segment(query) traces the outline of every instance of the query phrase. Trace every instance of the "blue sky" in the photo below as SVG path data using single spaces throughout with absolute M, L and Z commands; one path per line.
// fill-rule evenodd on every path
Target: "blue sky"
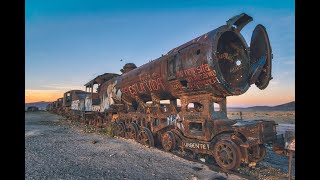
M 231 105 L 238 106 L 245 106 L 252 105 L 251 101 L 245 101 L 246 98 L 259 97 L 261 101 L 254 103 L 260 105 L 272 105 L 282 102 L 287 102 L 295 98 L 295 10 L 294 1 L 283 0 L 279 1 L 270 0 L 266 1 L 256 0 L 233 0 L 215 1 L 211 0 L 157 1 L 136 1 L 76 0 L 26 0 L 26 10 L 25 23 L 26 27 L 25 54 L 26 81 L 25 88 L 29 96 L 35 91 L 56 91 L 63 92 L 72 89 L 84 89 L 84 84 L 96 76 L 106 72 L 120 73 L 120 69 L 126 62 L 134 62 L 138 67 L 152 59 L 156 59 L 170 50 L 194 38 L 221 26 L 231 17 L 244 12 L 253 17 L 253 21 L 246 26 L 241 32 L 249 45 L 253 29 L 258 24 L 263 24 L 268 32 L 274 56 L 272 74 L 274 78 L 266 90 L 262 91 L 253 86 L 243 95 L 236 97 L 230 97 Z M 261 99 L 262 95 L 266 99 Z M 273 101 L 268 99 L 272 97 Z

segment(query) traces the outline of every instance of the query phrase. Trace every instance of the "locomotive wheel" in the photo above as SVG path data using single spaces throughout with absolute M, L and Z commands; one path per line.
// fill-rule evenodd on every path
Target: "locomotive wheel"
M 260 144 L 254 147 L 249 148 L 248 150 L 248 154 L 249 154 L 248 158 L 250 162 L 259 162 L 263 160 L 265 158 L 266 154 L 266 147 L 262 144 Z M 259 157 L 256 157 L 256 155 L 259 150 Z M 255 150 L 252 148 L 256 148 Z
M 115 136 L 121 137 L 125 137 L 125 127 L 123 123 L 117 123 L 115 127 Z
M 139 129 L 137 124 L 133 122 L 131 123 L 130 123 L 126 131 L 126 137 L 129 139 L 133 139 L 137 140 L 137 136 L 139 132 Z
M 94 126 L 98 127 L 99 123 L 99 119 L 100 118 L 96 117 L 94 119 Z
M 241 155 L 239 147 L 230 139 L 221 139 L 215 144 L 214 149 L 214 156 L 215 160 L 220 167 L 227 170 L 236 169 L 240 166 L 240 157 Z
M 139 131 L 138 136 L 138 142 L 144 145 L 150 146 L 154 146 L 154 140 L 153 136 L 151 132 L 148 128 L 144 127 Z
M 166 131 L 168 132 L 165 132 L 162 136 L 161 142 L 163 147 L 165 151 L 173 151 L 171 150 L 175 149 L 176 145 L 176 141 L 174 135 L 171 131 Z

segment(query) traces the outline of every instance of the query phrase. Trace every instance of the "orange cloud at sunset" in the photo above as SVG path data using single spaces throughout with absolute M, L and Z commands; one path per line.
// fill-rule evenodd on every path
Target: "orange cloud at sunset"
M 25 103 L 27 103 L 43 101 L 49 102 L 54 101 L 63 96 L 63 93 L 66 91 L 60 90 L 25 90 Z

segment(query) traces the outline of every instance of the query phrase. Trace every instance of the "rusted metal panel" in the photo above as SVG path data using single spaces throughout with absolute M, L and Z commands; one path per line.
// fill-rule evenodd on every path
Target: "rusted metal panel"
M 273 144 L 273 151 L 274 151 L 279 154 L 288 154 L 288 151 L 295 151 L 295 126 L 291 124 L 279 124 L 277 127 L 277 135 L 276 139 Z
M 100 101 L 99 94 L 97 93 L 91 93 L 93 94 L 88 94 L 84 100 L 85 107 L 85 111 L 94 111 L 93 108 L 93 106 L 98 106 L 96 105 L 100 106 Z M 95 107 L 94 110 L 95 108 L 96 109 Z
M 96 112 L 100 112 L 100 107 L 101 109 L 100 105 L 92 105 L 92 111 Z
M 227 25 L 231 28 L 235 26 L 236 26 L 236 30 L 239 32 L 241 31 L 243 27 L 253 20 L 253 18 L 244 13 L 241 14 L 236 16 L 235 16 L 231 18 L 227 21 Z
M 62 107 L 63 102 L 63 98 L 58 98 L 56 102 L 57 102 L 56 105 L 56 107 Z
M 295 132 L 293 131 L 286 131 L 284 136 L 285 144 L 285 149 L 286 149 L 290 150 L 295 151 Z
M 261 67 L 264 67 L 260 70 L 261 72 L 257 76 L 257 80 L 253 82 L 259 89 L 264 89 L 268 86 L 269 82 L 272 78 L 271 73 L 272 61 L 272 51 L 269 40 L 268 35 L 266 31 L 266 29 L 263 25 L 259 24 L 255 28 L 252 34 L 250 45 L 250 63 L 254 65 L 258 63 L 259 63 L 259 58 L 264 57 L 266 62 L 263 63 Z M 254 68 L 258 70 L 258 67 Z
M 248 121 L 242 120 L 231 126 L 235 129 L 234 130 L 240 133 L 246 137 L 250 141 L 248 142 L 250 145 L 259 144 L 263 144 L 268 142 L 272 142 L 276 137 L 276 132 L 275 128 L 276 124 L 274 121 L 260 120 L 252 120 Z
M 62 106 L 65 107 L 71 107 L 72 103 L 72 101 L 83 99 L 85 99 L 85 97 L 90 93 L 80 90 L 73 90 L 65 92 L 63 98 L 63 102 Z
M 85 98 L 85 111 L 92 111 L 92 98 L 88 96 Z
M 74 100 L 76 101 L 72 101 L 71 105 L 71 109 L 74 110 L 80 110 L 80 100 Z

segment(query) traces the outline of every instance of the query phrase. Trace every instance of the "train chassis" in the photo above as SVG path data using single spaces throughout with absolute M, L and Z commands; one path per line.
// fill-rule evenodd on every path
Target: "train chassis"
M 266 130 L 259 133 L 259 128 L 250 127 L 243 131 L 242 130 L 236 131 L 229 124 L 235 124 L 235 120 L 226 119 L 213 121 L 201 119 L 202 127 L 192 127 L 182 123 L 182 119 L 179 118 L 179 114 L 200 114 L 200 118 L 204 116 L 202 115 L 210 112 L 205 110 L 212 102 L 208 96 L 202 96 L 196 95 L 196 99 L 208 106 L 203 106 L 201 112 L 195 112 L 191 111 L 187 112 L 187 109 L 182 108 L 178 114 L 176 107 L 172 103 L 161 106 L 159 101 L 153 101 L 152 104 L 146 104 L 138 100 L 139 104 L 135 111 L 128 112 L 124 106 L 117 106 L 116 111 L 106 113 L 107 121 L 112 122 L 113 132 L 114 136 L 122 137 L 128 139 L 133 139 L 144 145 L 151 146 L 161 147 L 166 151 L 170 151 L 179 150 L 193 153 L 194 156 L 200 155 L 207 157 L 213 157 L 218 165 L 224 169 L 235 169 L 239 167 L 242 162 L 246 163 L 262 161 L 266 155 L 266 149 L 262 141 L 250 141 L 250 139 L 259 138 L 263 134 L 265 135 Z M 194 136 L 190 136 L 192 128 L 199 128 L 205 134 Z M 266 127 L 265 124 L 271 125 L 271 133 L 275 133 L 274 125 L 274 121 L 264 121 L 260 124 Z M 195 99 L 189 96 L 185 101 L 195 102 Z M 255 137 L 248 137 L 251 136 L 245 133 L 249 131 L 255 135 Z M 221 99 L 219 103 L 224 106 L 225 99 Z M 213 126 L 222 127 L 222 129 L 214 129 Z M 188 136 L 187 128 L 191 129 Z M 214 131 L 218 132 L 217 134 L 211 133 Z M 195 133 L 200 133 L 196 131 Z
M 111 126 L 113 135 L 129 139 L 133 139 L 142 144 L 148 146 L 162 147 L 166 151 L 179 151 L 192 153 L 194 157 L 199 156 L 212 157 L 221 168 L 229 170 L 238 168 L 242 162 L 245 163 L 258 162 L 264 159 L 266 155 L 266 150 L 264 143 L 272 141 L 276 133 L 274 121 L 255 120 L 249 121 L 237 121 L 226 118 L 225 98 L 216 98 L 208 94 L 202 95 L 193 95 L 182 97 L 180 110 L 174 101 L 170 100 L 170 104 L 161 104 L 160 99 L 153 95 L 152 102 L 148 104 L 137 98 L 137 104 L 135 108 L 130 104 L 113 104 L 108 111 L 103 112 L 96 112 L 92 111 L 88 112 L 77 111 L 64 107 L 52 109 L 52 112 L 63 116 L 71 120 L 101 128 Z M 221 111 L 216 112 L 210 104 L 219 103 Z M 193 101 L 194 107 L 188 110 L 187 105 Z M 204 118 L 209 116 L 216 119 Z M 270 139 L 261 140 L 268 137 Z
M 207 157 L 212 156 L 220 167 L 227 169 L 235 169 L 239 167 L 241 162 L 260 162 L 266 155 L 266 147 L 262 144 L 258 144 L 253 146 L 247 147 L 242 144 L 244 144 L 241 138 L 234 133 L 224 133 L 217 136 L 210 141 L 201 141 L 194 139 L 184 137 L 179 129 L 174 126 L 170 126 L 154 133 L 150 130 L 153 129 L 153 123 L 145 123 L 144 119 L 151 118 L 149 117 L 144 117 L 140 115 L 141 118 L 134 119 L 130 117 L 137 117 L 135 113 L 129 113 L 124 115 L 113 124 L 114 135 L 120 137 L 128 139 L 133 139 L 142 144 L 148 146 L 162 147 L 166 151 L 178 150 L 191 152 L 195 155 L 208 155 Z

